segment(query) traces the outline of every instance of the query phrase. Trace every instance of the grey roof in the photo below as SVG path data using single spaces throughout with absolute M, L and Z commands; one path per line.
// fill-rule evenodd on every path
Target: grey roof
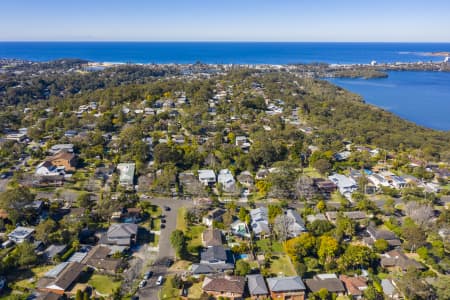
M 345 288 L 342 282 L 342 281 L 337 278 L 327 278 L 323 279 L 316 278 L 312 279 L 307 279 L 305 280 L 306 284 L 311 291 L 313 292 L 317 292 L 322 289 L 326 289 L 330 292 L 334 293 L 345 292 Z
M 396 293 L 396 289 L 392 283 L 391 280 L 387 279 L 382 279 L 381 284 L 384 294 L 389 295 L 387 296 L 392 295 Z
M 50 245 L 49 247 L 44 250 L 44 254 L 48 259 L 52 259 L 57 255 L 61 253 L 66 249 L 66 245 Z
M 247 279 L 248 287 L 250 294 L 251 295 L 266 295 L 268 294 L 268 290 L 263 276 L 259 274 L 255 274 L 253 275 L 247 275 Z
M 88 253 L 86 252 L 75 252 L 68 260 L 68 262 L 77 262 L 81 263 L 85 257 L 86 257 Z
M 227 256 L 226 251 L 224 247 L 220 245 L 216 245 L 218 246 L 213 246 L 209 247 L 204 251 L 201 254 L 201 261 L 215 261 L 213 260 L 222 261 L 227 261 Z
M 20 227 L 16 227 L 10 234 L 7 235 L 10 237 L 20 239 L 24 239 L 31 235 L 35 230 L 33 229 L 35 228 L 31 228 L 19 226 Z
M 109 239 L 120 238 L 128 238 L 132 236 L 137 234 L 138 226 L 138 225 L 131 223 L 118 223 L 116 224 L 112 224 L 109 228 L 107 234 L 107 235 Z
M 292 276 L 290 277 L 277 277 L 267 278 L 267 283 L 270 290 L 270 291 L 275 292 L 296 291 L 301 290 L 305 290 L 306 288 L 300 276 Z
M 286 211 L 286 216 L 294 221 L 293 222 L 293 223 L 289 225 L 289 232 L 290 236 L 294 237 L 299 235 L 306 230 L 305 224 L 303 220 L 297 211 L 291 209 Z
M 64 262 L 62 263 L 61 263 L 56 266 L 55 267 L 44 274 L 44 277 L 53 278 L 59 277 L 57 276 L 68 266 L 69 262 Z
M 200 274 L 211 274 L 216 272 L 216 269 L 211 266 L 212 265 L 204 264 L 193 264 L 191 268 L 192 273 L 197 275 Z

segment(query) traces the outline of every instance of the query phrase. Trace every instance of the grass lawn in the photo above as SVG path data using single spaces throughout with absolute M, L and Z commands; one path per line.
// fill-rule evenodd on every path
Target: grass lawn
M 205 226 L 201 225 L 194 225 L 196 226 L 191 226 L 187 232 L 185 232 L 188 239 L 188 245 L 187 247 L 189 252 L 194 255 L 197 255 L 197 248 L 201 246 L 202 246 L 202 234 L 205 229 Z
M 270 239 L 264 239 L 262 240 L 257 240 L 256 243 L 257 247 L 259 248 L 261 252 L 285 252 L 281 243 L 277 241 L 272 241 L 272 246 L 270 246 Z
M 170 267 L 171 272 L 172 271 L 181 271 L 188 270 L 189 266 L 192 265 L 192 262 L 185 260 L 180 260 L 176 262 Z
M 311 167 L 308 167 L 303 169 L 303 173 L 308 176 L 312 178 L 324 178 L 324 176 L 319 173 L 315 168 Z
M 159 294 L 159 298 L 160 300 L 179 299 L 180 294 L 180 290 L 176 288 L 172 285 L 172 280 L 173 276 L 168 276 L 164 282 L 163 286 Z
M 151 241 L 149 242 L 149 246 L 152 247 L 158 247 L 159 243 L 159 237 L 161 237 L 157 234 L 152 233 L 151 236 Z
M 92 286 L 95 290 L 104 295 L 107 294 L 107 295 L 111 295 L 115 289 L 119 288 L 122 282 L 118 281 L 114 281 L 114 278 L 104 275 L 95 274 L 93 275 L 92 275 L 88 282 L 88 284 Z
M 202 287 L 202 282 L 198 282 L 200 283 L 196 283 L 191 286 L 188 291 L 188 299 L 200 299 L 201 296 L 203 292 Z
M 270 272 L 275 275 L 278 276 L 278 275 L 291 276 L 297 275 L 293 266 L 290 261 L 290 260 L 287 255 L 283 254 L 284 255 L 275 255 L 272 259 L 272 260 L 270 268 Z
M 182 231 L 186 232 L 187 228 L 187 225 L 185 220 L 186 208 L 183 207 L 178 210 L 177 217 L 176 229 L 182 230 Z

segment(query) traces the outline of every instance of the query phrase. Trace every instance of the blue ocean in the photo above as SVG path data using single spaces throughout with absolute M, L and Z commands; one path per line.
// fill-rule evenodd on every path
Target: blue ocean
M 429 56 L 433 52 L 450 52 L 450 43 L 294 43 L 244 42 L 0 42 L 0 58 L 12 58 L 36 61 L 47 61 L 64 58 L 79 58 L 99 62 L 136 63 L 193 63 L 197 62 L 227 64 L 288 64 L 321 62 L 335 64 L 367 64 L 374 60 L 380 63 L 429 61 L 442 62 L 444 57 Z M 389 72 L 389 78 L 368 80 L 360 79 L 334 79 L 330 81 L 351 91 L 361 94 L 367 102 L 381 107 L 420 125 L 441 130 L 450 130 L 450 73 L 436 72 Z
M 374 60 L 378 62 L 405 62 L 428 61 L 442 61 L 443 57 L 435 57 L 427 55 L 431 52 L 450 51 L 450 43 L 309 43 L 238 42 L 0 42 L 0 58 L 16 58 L 37 61 L 47 61 L 62 58 L 82 58 L 88 60 L 100 62 L 161 63 L 193 63 L 198 62 L 228 64 L 284 64 L 322 62 L 344 64 L 350 64 L 369 63 Z

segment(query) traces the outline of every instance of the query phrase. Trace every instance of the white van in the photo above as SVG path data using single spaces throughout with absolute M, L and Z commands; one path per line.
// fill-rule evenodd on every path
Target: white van
M 163 276 L 159 276 L 157 279 L 156 284 L 158 286 L 162 285 L 163 281 Z

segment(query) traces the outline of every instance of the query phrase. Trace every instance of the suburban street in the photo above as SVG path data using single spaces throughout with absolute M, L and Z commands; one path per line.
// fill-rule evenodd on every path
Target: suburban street
M 194 203 L 190 200 L 179 200 L 171 198 L 152 198 L 147 200 L 153 204 L 162 207 L 162 212 L 166 219 L 165 228 L 161 229 L 159 241 L 159 250 L 155 260 L 150 268 L 141 270 L 141 274 L 150 270 L 153 272 L 153 276 L 147 281 L 147 285 L 143 288 L 139 289 L 137 293 L 139 299 L 158 300 L 158 293 L 161 287 L 156 285 L 157 278 L 161 276 L 165 277 L 172 272 L 166 267 L 166 261 L 170 259 L 174 260 L 175 256 L 175 252 L 170 243 L 170 233 L 176 229 L 177 214 L 179 209 L 183 207 L 191 207 Z M 169 211 L 164 211 L 164 206 L 170 207 Z M 146 265 L 144 261 L 143 265 Z

